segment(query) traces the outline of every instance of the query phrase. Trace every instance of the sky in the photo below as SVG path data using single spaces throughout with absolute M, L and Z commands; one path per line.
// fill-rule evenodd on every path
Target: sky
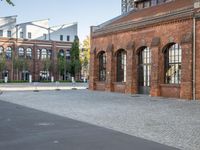
M 17 23 L 19 23 L 37 20 L 44 19 L 50 19 L 50 26 L 58 25 L 67 23 L 78 22 L 78 35 L 81 41 L 88 35 L 90 35 L 90 26 L 94 25 L 98 25 L 121 14 L 121 0 L 12 0 L 16 6 L 13 7 L 5 3 L 0 1 L 0 17 L 8 16 L 17 15 Z

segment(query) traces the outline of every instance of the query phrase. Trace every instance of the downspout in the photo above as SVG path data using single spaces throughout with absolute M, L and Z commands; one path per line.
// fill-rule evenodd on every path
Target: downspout
M 193 100 L 196 100 L 196 19 L 194 14 L 193 21 Z

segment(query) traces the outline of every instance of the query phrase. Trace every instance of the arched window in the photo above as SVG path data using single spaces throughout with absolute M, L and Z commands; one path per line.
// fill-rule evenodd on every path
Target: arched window
M 126 51 L 122 49 L 118 51 L 117 54 L 117 82 L 126 82 L 126 61 L 127 63 L 126 58 Z
M 42 49 L 41 52 L 41 59 L 46 59 L 47 57 L 47 50 L 46 49 Z
M 138 58 L 138 93 L 141 94 L 149 94 L 150 92 L 151 70 L 151 52 L 150 48 L 145 46 L 146 47 L 142 47 L 139 49 Z
M 48 58 L 51 59 L 52 57 L 52 50 L 48 50 Z
M 0 55 L 2 55 L 4 50 L 4 49 L 1 45 L 0 47 Z
M 64 57 L 64 50 L 62 49 L 60 50 L 59 51 L 59 56 Z
M 165 57 L 165 83 L 168 84 L 180 84 L 181 82 L 181 70 L 182 54 L 182 50 L 179 44 L 174 44 L 172 45 L 171 45 L 166 49 L 164 53 Z
M 31 59 L 32 57 L 32 49 L 31 48 L 27 48 L 26 51 L 26 57 Z
M 106 81 L 106 53 L 105 52 L 101 52 L 99 55 L 99 81 Z
M 11 59 L 12 57 L 12 48 L 11 47 L 7 47 L 6 50 L 6 59 Z
M 70 60 L 70 49 L 66 50 L 66 59 L 69 60 Z
M 41 50 L 39 48 L 37 51 L 37 58 L 40 59 L 41 55 Z
M 20 57 L 24 57 L 24 48 L 20 47 L 18 49 L 18 56 Z

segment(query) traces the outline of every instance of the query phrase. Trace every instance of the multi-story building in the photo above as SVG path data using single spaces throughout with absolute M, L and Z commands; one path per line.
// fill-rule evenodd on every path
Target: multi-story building
M 131 10 L 135 10 L 143 8 L 146 8 L 154 6 L 168 2 L 173 1 L 171 0 L 122 0 L 121 4 L 122 8 L 122 14 L 124 14 L 131 11 Z
M 185 99 L 200 99 L 200 17 L 200 0 L 158 0 L 154 1 L 144 0 L 139 1 L 135 1 L 137 9 L 119 17 L 111 20 L 106 23 L 91 28 L 91 41 L 90 72 L 90 82 L 89 86 L 91 90 L 101 90 L 115 92 L 120 92 L 132 94 L 147 94 L 153 96 L 173 97 Z
M 58 54 L 70 60 L 70 51 L 72 44 L 74 40 L 77 36 L 77 23 L 65 24 L 57 26 L 49 27 L 49 19 L 40 20 L 17 24 L 17 16 L 10 16 L 8 17 L 1 17 L 0 20 L 0 71 L 2 75 L 0 75 L 0 79 L 4 79 L 4 77 L 8 77 L 8 80 L 28 80 L 30 74 L 35 82 L 36 81 L 50 79 L 51 75 L 56 80 L 62 79 L 66 79 L 68 77 L 62 77 L 62 74 L 58 72 L 57 64 Z M 26 67 L 22 70 L 17 69 L 15 62 L 18 58 L 26 63 Z M 47 64 L 46 59 L 49 59 L 51 65 L 50 65 L 48 70 L 44 69 Z

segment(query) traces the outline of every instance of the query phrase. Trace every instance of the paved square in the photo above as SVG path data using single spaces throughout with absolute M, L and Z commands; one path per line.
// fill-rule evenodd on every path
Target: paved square
M 108 129 L 92 125 L 78 121 L 73 120 L 68 118 L 55 115 L 43 112 L 29 108 L 6 102 L 0 101 L 0 149 L 3 150 L 134 150 L 178 150 L 178 149 L 150 141 L 142 139 L 132 136 Z
M 65 91 L 46 91 L 35 93 L 30 91 L 28 92 L 6 92 L 0 96 L 0 100 L 6 101 L 50 113 L 82 121 L 111 129 L 139 137 L 171 146 L 186 150 L 200 150 L 200 102 L 196 101 L 188 101 L 156 98 L 152 98 L 147 96 L 133 96 L 115 93 L 95 92 L 84 90 L 67 90 Z

